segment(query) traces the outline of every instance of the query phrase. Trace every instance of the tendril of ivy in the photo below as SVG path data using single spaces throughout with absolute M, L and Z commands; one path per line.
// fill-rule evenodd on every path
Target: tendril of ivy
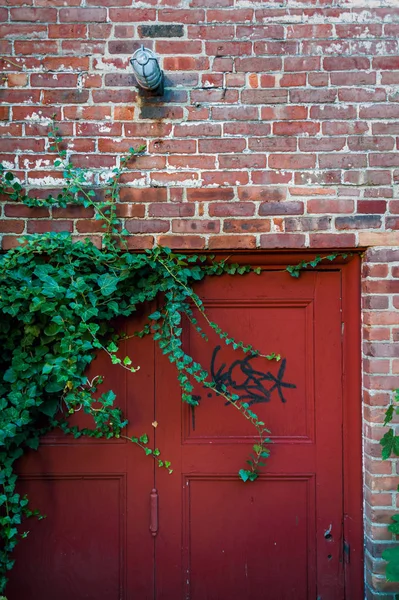
M 140 338 L 151 335 L 170 362 L 176 366 L 183 401 L 192 406 L 199 405 L 193 392 L 195 382 L 221 396 L 253 425 L 257 440 L 244 468 L 238 470 L 242 481 L 255 481 L 268 456 L 269 430 L 248 405 L 224 386 L 216 385 L 205 368 L 185 352 L 182 342 L 182 321 L 185 317 L 198 334 L 207 340 L 206 327 L 214 331 L 227 346 L 266 360 L 281 360 L 275 352 L 264 356 L 250 345 L 234 339 L 208 318 L 203 303 L 192 287 L 207 276 L 243 274 L 261 271 L 208 256 L 174 254 L 170 249 L 157 247 L 140 254 L 127 252 L 126 231 L 116 213 L 120 179 L 124 170 L 143 148 L 131 149 L 105 181 L 96 186 L 90 180 L 88 170 L 76 167 L 69 160 L 57 125 L 54 121 L 50 129 L 51 148 L 56 154 L 55 167 L 62 169 L 65 185 L 57 196 L 44 199 L 31 197 L 12 172 L 0 165 L 0 195 L 32 207 L 63 207 L 74 204 L 91 207 L 104 229 L 103 246 L 100 250 L 89 240 L 74 243 L 69 233 L 44 233 L 21 238 L 21 245 L 0 256 L 0 363 L 2 376 L 0 386 L 0 593 L 4 594 L 9 573 L 14 563 L 12 555 L 18 542 L 29 533 L 23 528 L 26 517 L 44 517 L 30 507 L 28 498 L 17 491 L 16 461 L 27 451 L 37 449 L 42 436 L 57 428 L 76 439 L 85 436 L 95 438 L 123 438 L 136 445 L 170 475 L 174 467 L 161 454 L 160 449 L 150 447 L 148 433 L 124 434 L 128 422 L 115 404 L 116 396 L 112 390 L 101 392 L 102 376 L 88 380 L 87 369 L 99 351 L 104 351 L 113 365 L 127 370 L 134 384 L 134 375 L 140 367 L 134 357 L 121 355 L 124 341 L 131 337 L 114 330 L 116 317 L 131 317 L 139 308 L 162 298 L 162 305 L 149 315 L 146 325 L 132 335 Z M 92 427 L 81 428 L 70 423 L 70 416 L 81 410 L 92 418 Z M 97 200 L 99 190 L 104 199 Z

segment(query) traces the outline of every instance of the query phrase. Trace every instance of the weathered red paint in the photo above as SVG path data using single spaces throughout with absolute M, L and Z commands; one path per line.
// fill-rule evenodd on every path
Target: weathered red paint
M 270 265 L 260 255 L 238 257 L 240 261 L 263 263 L 263 274 L 208 279 L 197 287 L 211 317 L 235 337 L 266 352 L 279 352 L 286 361 L 283 381 L 295 384 L 297 388 L 284 388 L 284 403 L 275 388 L 266 403 L 253 404 L 253 409 L 272 430 L 271 456 L 257 483 L 243 483 L 236 477 L 254 440 L 252 427 L 220 398 L 197 389 L 203 400 L 194 415 L 188 405 L 182 405 L 174 369 L 148 339 L 129 341 L 127 351 L 142 368 L 135 376 L 116 371 L 100 356 L 91 371 L 109 374 L 104 384 L 118 390 L 120 401 L 130 420 L 129 433 L 148 432 L 175 469 L 172 476 L 157 468 L 126 441 L 101 442 L 73 441 L 60 437 L 49 438 L 38 453 L 33 453 L 23 462 L 24 488 L 30 491 L 34 504 L 49 515 L 45 522 L 29 524 L 32 534 L 17 552 L 18 563 L 9 591 L 9 600 L 66 600 L 71 598 L 97 600 L 222 600 L 255 600 L 263 597 L 275 600 L 362 600 L 362 557 L 359 359 L 359 267 L 357 257 L 346 265 L 335 265 L 305 273 L 296 281 L 280 269 L 286 257 L 277 255 Z M 195 332 L 184 329 L 184 344 L 194 358 L 209 368 L 213 349 L 220 341 L 210 333 L 208 345 Z M 216 356 L 214 368 L 226 370 L 244 355 L 224 346 Z M 282 364 L 258 358 L 252 362 L 255 371 L 276 376 Z M 230 376 L 239 384 L 245 380 L 240 364 L 235 364 Z M 343 551 L 343 538 L 352 546 L 349 565 Z M 160 425 L 154 430 L 150 424 L 155 418 Z

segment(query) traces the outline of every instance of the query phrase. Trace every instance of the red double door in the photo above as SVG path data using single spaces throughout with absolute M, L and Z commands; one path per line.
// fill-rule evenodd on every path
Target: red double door
M 92 374 L 105 373 L 104 387 L 114 389 L 129 420 L 129 435 L 148 433 L 151 444 L 160 448 L 164 459 L 172 461 L 173 475 L 158 467 L 135 446 L 123 440 L 99 441 L 75 440 L 57 435 L 46 439 L 37 453 L 32 452 L 21 465 L 23 487 L 30 495 L 33 504 L 48 516 L 44 521 L 27 523 L 31 533 L 16 551 L 17 564 L 7 593 L 8 600 L 305 600 L 359 600 L 345 593 L 344 509 L 343 502 L 343 432 L 341 270 L 309 272 L 296 281 L 283 271 L 266 269 L 261 275 L 225 276 L 207 280 L 197 286 L 210 318 L 235 337 L 266 353 L 280 353 L 280 363 L 258 358 L 249 360 L 211 334 L 208 342 L 185 326 L 183 334 L 186 351 L 210 370 L 217 381 L 231 386 L 272 430 L 271 456 L 257 482 L 240 482 L 237 472 L 244 464 L 254 439 L 252 426 L 222 399 L 197 388 L 201 406 L 193 411 L 182 403 L 174 369 L 149 338 L 129 340 L 124 351 L 142 368 L 134 375 L 110 366 L 102 355 L 92 364 Z M 156 536 L 151 534 L 151 496 L 152 489 L 157 489 L 158 527 Z M 135 330 L 140 323 L 131 321 L 128 329 Z

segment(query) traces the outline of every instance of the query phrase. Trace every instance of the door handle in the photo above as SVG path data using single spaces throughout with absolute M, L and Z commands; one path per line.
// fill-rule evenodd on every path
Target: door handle
M 152 536 L 155 537 L 158 532 L 158 493 L 155 488 L 151 490 L 150 499 L 150 526 L 149 528 Z

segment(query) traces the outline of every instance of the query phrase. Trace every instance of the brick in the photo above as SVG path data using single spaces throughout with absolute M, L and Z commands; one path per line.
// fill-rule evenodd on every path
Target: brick
M 380 105 L 376 104 L 378 105 L 367 107 L 361 107 L 359 111 L 359 117 L 362 119 L 395 119 L 399 118 L 399 105 Z
M 385 102 L 387 98 L 386 90 L 381 88 L 371 89 L 373 90 L 358 88 L 345 88 L 338 91 L 338 97 L 339 101 L 348 102 L 368 103 L 375 102 Z
M 365 57 L 349 57 L 341 56 L 339 57 L 328 57 L 323 59 L 323 68 L 328 71 L 358 70 L 366 70 L 370 68 L 370 60 Z
M 298 143 L 299 150 L 305 152 L 316 152 L 337 151 L 341 150 L 345 147 L 346 143 L 346 139 L 343 137 L 339 137 L 335 138 L 331 137 L 332 138 L 308 138 L 300 139 Z
M 344 119 L 348 119 L 352 120 L 357 118 L 357 114 L 356 108 L 353 106 L 345 106 L 341 105 L 333 106 L 326 105 L 324 106 L 314 106 L 310 108 L 310 118 L 315 119 L 326 120 L 337 119 L 339 120 Z
M 246 143 L 245 139 L 224 139 L 217 138 L 213 139 L 200 139 L 198 142 L 198 148 L 200 153 L 213 153 L 217 152 L 226 153 L 233 153 L 242 151 L 246 148 Z
M 54 88 L 59 87 L 63 88 L 74 87 L 77 85 L 78 76 L 76 74 L 58 73 L 53 74 L 47 73 L 33 73 L 30 78 L 30 82 L 32 87 L 48 88 Z
M 273 134 L 278 135 L 287 135 L 291 136 L 298 135 L 315 135 L 319 132 L 320 128 L 320 123 L 309 121 L 286 121 L 284 122 L 278 122 L 273 124 Z
M 335 102 L 337 95 L 337 91 L 333 89 L 307 89 L 305 90 L 290 90 L 290 101 L 294 103 L 330 103 Z
M 358 151 L 373 150 L 377 150 L 381 151 L 394 149 L 395 141 L 392 137 L 363 136 L 361 137 L 348 137 L 348 146 L 350 150 Z
M 165 40 L 157 40 L 155 44 L 156 51 L 161 55 L 166 54 L 188 54 L 193 55 L 202 53 L 202 43 L 199 41 L 193 41 L 181 40 L 177 41 Z
M 195 207 L 193 204 L 181 203 L 154 203 L 149 206 L 149 217 L 190 217 L 194 216 L 195 212 Z
M 46 208 L 31 208 L 21 204 L 6 204 L 4 207 L 4 213 L 6 217 L 25 218 L 38 218 L 49 217 L 49 210 Z
M 125 228 L 131 233 L 137 234 L 148 233 L 157 233 L 168 232 L 170 228 L 170 224 L 168 220 L 154 219 L 141 220 L 131 219 L 125 219 Z
M 202 102 L 209 103 L 213 102 L 218 103 L 226 103 L 230 104 L 238 102 L 239 94 L 238 90 L 234 90 L 214 89 L 203 89 L 192 91 L 191 96 L 191 100 L 196 103 L 201 103 Z
M 167 192 L 166 188 L 159 187 L 149 188 L 144 188 L 122 187 L 120 191 L 120 200 L 123 202 L 140 202 L 165 202 L 167 199 Z
M 262 119 L 271 120 L 302 120 L 307 118 L 308 114 L 308 108 L 304 106 L 293 106 L 287 105 L 289 106 L 265 107 L 261 108 L 261 115 Z
M 289 217 L 284 220 L 285 232 L 295 232 L 300 231 L 300 232 L 328 230 L 331 226 L 331 217 L 322 216 L 324 217 L 300 217 L 302 218 L 294 217 L 296 218 Z
M 50 39 L 71 38 L 71 39 L 86 38 L 87 34 L 87 25 L 83 24 L 72 24 L 68 24 L 54 25 L 49 25 L 48 30 L 48 36 Z
M 221 136 L 222 130 L 220 125 L 209 123 L 202 124 L 182 124 L 174 126 L 174 136 L 179 137 L 197 137 Z
M 222 169 L 245 169 L 254 168 L 258 169 L 266 167 L 266 158 L 264 154 L 258 154 L 250 153 L 252 154 L 223 155 L 219 155 L 219 167 Z
M 332 25 L 328 24 L 318 25 L 306 25 L 298 24 L 293 25 L 287 25 L 287 39 L 303 39 L 307 38 L 311 39 L 318 38 L 328 38 L 333 36 L 333 32 Z
M 141 46 L 140 41 L 136 40 L 132 40 L 120 40 L 112 41 L 112 40 L 108 42 L 108 50 L 110 54 L 127 54 L 131 55 Z M 147 43 L 147 46 L 150 47 L 152 43 Z
M 280 77 L 279 82 L 280 87 L 294 87 L 298 86 L 301 87 L 306 85 L 306 73 L 286 73 Z
M 273 249 L 274 248 L 301 248 L 305 247 L 305 235 L 301 234 L 283 234 L 285 233 L 275 234 L 271 233 L 269 234 L 265 234 L 260 236 L 260 247 Z
M 175 155 L 168 157 L 168 165 L 174 167 L 180 168 L 199 169 L 203 170 L 206 169 L 216 169 L 216 157 L 214 156 L 182 155 Z
M 395 246 L 399 245 L 399 232 L 359 232 L 359 244 L 363 246 Z
M 107 18 L 107 12 L 105 8 L 61 8 L 59 12 L 59 19 L 61 23 L 86 22 L 105 22 Z
M 204 26 L 188 26 L 188 38 L 192 39 L 219 40 L 229 40 L 234 39 L 234 25 L 206 25 Z
M 12 233 L 19 234 L 23 233 L 25 226 L 25 222 L 21 220 L 11 219 L 2 219 L 0 222 L 0 233 Z
M 149 149 L 150 153 L 158 153 L 162 154 L 177 153 L 188 153 L 190 154 L 196 152 L 196 141 L 192 140 L 184 139 L 185 140 L 169 139 L 158 139 L 150 142 Z M 203 141 L 208 141 L 206 140 L 200 140 Z
M 367 154 L 356 154 L 352 153 L 350 154 L 319 154 L 319 165 L 322 169 L 325 168 L 339 168 L 348 169 L 362 167 L 367 167 Z
M 241 58 L 235 59 L 236 72 L 255 72 L 276 71 L 280 71 L 282 68 L 282 60 L 279 58 L 270 58 L 257 57 L 253 58 Z
M 212 115 L 213 119 L 226 121 L 235 120 L 245 121 L 250 120 L 258 120 L 258 108 L 253 106 L 234 106 L 232 107 L 212 107 Z
M 335 220 L 335 225 L 338 230 L 345 229 L 377 229 L 381 227 L 382 223 L 380 216 L 370 215 L 357 215 L 355 216 L 337 217 Z
M 268 186 L 264 187 L 256 186 L 252 186 L 248 187 L 247 186 L 243 187 L 238 187 L 238 196 L 240 200 L 261 201 L 259 200 L 265 201 L 272 202 L 270 201 L 279 202 L 285 200 L 287 193 L 285 188 L 281 187 L 274 187 Z
M 228 235 L 224 234 L 219 236 L 212 236 L 209 240 L 209 244 L 208 246 L 210 250 L 224 249 L 229 250 L 238 249 L 242 249 L 247 250 L 256 248 L 256 240 L 255 236 L 247 235 Z
M 314 56 L 312 57 L 290 57 L 284 58 L 284 71 L 289 72 L 298 72 L 303 71 L 307 72 L 312 71 L 316 71 L 320 70 L 321 62 L 320 57 Z
M 57 18 L 57 10 L 54 8 L 42 8 L 22 7 L 17 8 L 10 8 L 10 17 L 11 21 L 18 21 L 40 23 L 47 23 L 56 22 Z
M 290 215 L 300 215 L 304 213 L 304 206 L 303 202 L 297 201 L 272 202 L 268 201 L 269 202 L 263 202 L 259 207 L 259 215 L 263 216 Z
M 27 86 L 28 82 L 28 75 L 24 73 L 9 73 L 11 74 L 7 74 L 7 84 L 9 88 L 12 87 L 23 87 Z
M 46 104 L 83 104 L 87 103 L 89 97 L 89 93 L 87 90 L 63 89 L 58 89 L 56 90 L 45 90 L 43 93 L 43 103 Z
M 235 8 L 234 10 L 207 10 L 207 20 L 210 24 L 212 22 L 235 23 L 239 23 L 252 22 L 254 13 L 253 9 L 248 8 L 239 9 Z
M 201 237 L 197 235 L 163 235 L 158 238 L 158 245 L 169 247 L 173 249 L 203 249 L 205 246 L 205 238 Z
M 179 24 L 168 24 L 166 25 L 159 24 L 155 25 L 143 25 L 139 26 L 138 30 L 141 37 L 158 38 L 168 38 L 183 37 L 184 33 L 184 29 L 183 25 Z
M 41 40 L 29 41 L 16 40 L 14 43 L 15 55 L 45 54 L 43 55 L 52 54 L 57 54 L 58 50 L 57 42 L 53 41 L 45 41 Z
M 325 73 L 312 72 L 308 74 L 308 81 L 310 86 L 319 87 L 325 87 L 329 85 L 329 74 Z
M 370 214 L 374 213 L 379 214 L 384 214 L 386 210 L 387 206 L 387 201 L 369 200 L 361 201 L 359 200 L 357 204 L 357 213 L 366 213 Z
M 172 22 L 186 24 L 197 24 L 205 21 L 205 10 L 175 9 L 169 9 L 165 8 L 159 12 L 158 19 L 159 21 L 168 22 Z M 208 11 L 208 22 L 211 22 L 210 17 L 210 11 Z M 136 19 L 137 20 L 149 20 L 151 19 L 146 18 Z M 151 20 L 155 19 L 155 11 L 154 16 Z
M 246 217 L 253 216 L 255 212 L 255 205 L 250 202 L 214 202 L 209 205 L 208 211 L 210 216 L 219 217 L 227 217 L 231 216 L 238 217 Z
M 209 68 L 209 59 L 206 57 L 197 57 L 180 56 L 176 57 L 165 57 L 163 63 L 165 71 L 183 70 L 181 71 L 197 70 L 201 70 Z
M 202 233 L 219 233 L 220 229 L 220 222 L 217 220 L 207 220 L 192 219 L 188 220 L 172 220 L 172 231 L 175 233 L 191 233 L 195 232 Z
M 260 89 L 254 90 L 244 90 L 241 95 L 241 99 L 243 103 L 252 104 L 270 104 L 283 103 L 287 102 L 288 98 L 288 92 L 285 90 L 268 90 Z
M 73 224 L 71 221 L 61 220 L 44 220 L 32 220 L 28 221 L 27 228 L 27 233 L 33 233 L 58 232 L 64 231 L 71 232 L 73 231 Z
M 296 138 L 292 137 L 263 137 L 257 138 L 249 139 L 249 149 L 257 151 L 262 151 L 287 152 L 293 152 L 297 150 L 297 146 L 298 142 Z
M 271 154 L 268 161 L 269 167 L 273 168 L 282 169 L 301 169 L 314 168 L 316 164 L 316 155 L 290 154 Z
M 391 153 L 389 154 L 385 153 L 381 153 L 375 154 L 373 153 L 369 155 L 369 163 L 371 167 L 388 167 L 399 166 L 399 154 L 395 153 Z
M 228 201 L 233 199 L 234 195 L 234 190 L 231 188 L 195 188 L 187 190 L 187 199 L 192 202 L 201 202 L 224 201 Z
M 249 232 L 253 233 L 262 232 L 266 232 L 270 231 L 271 224 L 269 219 L 225 219 L 223 226 L 223 231 L 227 233 L 244 233 Z
M 259 26 L 257 25 L 237 25 L 236 32 L 236 38 L 243 38 L 255 40 L 274 39 L 284 39 L 284 26 L 277 24 L 272 24 L 270 25 Z
M 326 233 L 316 234 L 310 233 L 309 239 L 310 247 L 319 248 L 351 248 L 356 246 L 356 238 L 354 234 L 332 234 Z
M 349 199 L 309 199 L 307 205 L 308 213 L 313 213 L 322 214 L 326 213 L 330 214 L 337 213 L 353 213 L 355 206 L 354 200 Z
M 183 111 L 182 107 L 178 106 L 157 106 L 143 105 L 140 110 L 140 119 L 163 119 L 178 120 L 182 119 L 183 115 Z M 119 101 L 124 102 L 122 99 Z

